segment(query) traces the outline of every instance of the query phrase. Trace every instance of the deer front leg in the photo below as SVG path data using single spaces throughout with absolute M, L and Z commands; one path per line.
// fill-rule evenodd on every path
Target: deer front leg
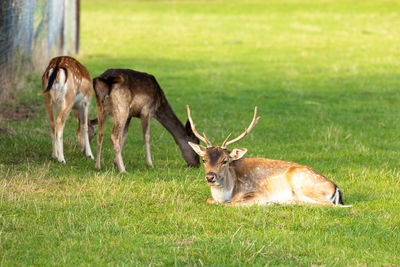
M 115 159 L 114 162 L 117 166 L 120 172 L 122 173 L 126 171 L 125 168 L 122 158 L 122 150 L 121 148 L 123 136 L 123 130 L 127 121 L 126 118 L 118 117 L 114 116 L 114 126 L 111 135 L 111 140 L 113 147 L 115 155 Z
M 262 197 L 262 193 L 258 192 L 247 192 L 249 193 L 238 194 L 234 197 L 233 197 L 231 201 L 226 203 L 226 205 L 239 206 L 248 206 L 256 204 L 261 204 L 259 203 L 265 202 L 265 198 Z
M 217 201 L 212 198 L 208 198 L 207 201 L 208 204 L 212 204 L 216 205 L 219 203 Z
M 150 118 L 151 118 L 150 114 L 146 114 L 146 115 L 141 116 L 141 121 L 143 133 L 144 140 L 146 152 L 146 161 L 148 166 L 153 167 L 151 156 L 150 147 Z
M 103 110 L 99 108 L 97 109 L 98 117 L 98 127 L 97 146 L 97 154 L 95 168 L 98 170 L 100 170 L 101 166 L 100 167 L 101 154 L 102 144 L 104 136 L 104 131 L 106 120 L 106 116 L 103 111 Z

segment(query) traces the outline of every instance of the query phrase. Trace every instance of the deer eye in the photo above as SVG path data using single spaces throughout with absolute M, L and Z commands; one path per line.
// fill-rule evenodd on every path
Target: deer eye
M 201 161 L 204 163 L 206 163 L 206 160 L 204 159 Z
M 228 160 L 224 160 L 223 162 L 222 160 L 222 164 L 224 164 L 224 165 L 228 163 Z

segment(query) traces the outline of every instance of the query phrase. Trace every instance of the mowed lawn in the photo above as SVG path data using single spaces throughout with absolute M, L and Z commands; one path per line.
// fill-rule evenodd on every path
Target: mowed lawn
M 182 122 L 186 121 L 185 105 L 189 103 L 198 131 L 204 131 L 214 144 L 221 144 L 228 134 L 239 135 L 251 120 L 254 106 L 258 106 L 261 119 L 250 135 L 231 147 L 248 148 L 247 157 L 264 157 L 293 161 L 310 166 L 336 183 L 343 193 L 345 204 L 354 205 L 350 208 L 273 205 L 269 206 L 235 207 L 206 204 L 210 192 L 204 178 L 204 168 L 188 168 L 170 134 L 154 118 L 151 123 L 151 146 L 154 168 L 146 167 L 144 144 L 139 120 L 133 119 L 123 154 L 128 173 L 121 175 L 113 165 L 114 155 L 109 137 L 113 119 L 108 121 L 103 149 L 101 171 L 94 170 L 94 163 L 80 152 L 75 136 L 76 122 L 70 116 L 64 135 L 66 166 L 51 159 L 51 142 L 43 97 L 36 96 L 40 89 L 40 75 L 30 75 L 20 100 L 20 105 L 40 104 L 31 119 L 1 123 L 0 151 L 0 265 L 9 266 L 42 265 L 68 266 L 79 265 L 189 265 L 193 266 L 250 265 L 400 266 L 400 175 L 399 171 L 400 145 L 400 3 L 396 1 L 290 1 L 170 1 L 84 0 L 82 5 L 81 53 L 76 57 L 87 66 L 93 78 L 109 68 L 129 68 L 154 74 L 163 89 L 172 107 Z M 90 117 L 96 117 L 95 102 L 92 98 Z M 96 140 L 92 140 L 92 150 L 96 154 Z

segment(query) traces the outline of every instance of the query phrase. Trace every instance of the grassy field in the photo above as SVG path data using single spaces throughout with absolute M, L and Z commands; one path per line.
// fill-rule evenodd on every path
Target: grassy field
M 343 190 L 345 203 L 353 205 L 350 209 L 297 206 L 257 206 L 246 208 L 209 205 L 204 201 L 211 195 L 204 179 L 204 168 L 187 168 L 178 148 L 166 130 L 153 118 L 151 125 L 151 145 L 154 168 L 147 168 L 145 161 L 145 152 L 139 120 L 132 123 L 123 155 L 128 173 L 121 176 L 113 165 L 114 156 L 109 138 L 112 120 L 108 122 L 103 149 L 102 171 L 95 171 L 94 162 L 86 158 L 79 150 L 75 135 L 76 124 L 72 117 L 68 120 L 64 137 L 66 166 L 51 159 L 51 142 L 43 98 L 36 95 L 40 90 L 40 76 L 31 74 L 18 106 L 28 105 L 35 113 L 28 119 L 13 121 L 1 120 L 0 145 L 0 260 L 1 266 L 47 265 L 63 266 L 80 265 L 255 265 L 400 266 L 400 160 L 400 5 L 399 1 L 291 1 L 132 1 L 84 0 L 82 4 L 82 32 L 80 61 L 87 66 L 94 78 L 108 68 L 130 68 L 154 74 L 181 121 L 186 121 L 185 104 L 189 104 L 198 130 L 204 129 L 213 143 L 220 145 L 229 132 L 238 135 L 250 122 L 254 106 L 258 106 L 261 120 L 250 135 L 235 146 L 248 148 L 248 157 L 258 156 L 293 161 L 310 166 L 335 182 Z M 91 105 L 90 117 L 96 117 L 94 98 Z M 96 149 L 94 140 L 92 147 L 94 154 Z

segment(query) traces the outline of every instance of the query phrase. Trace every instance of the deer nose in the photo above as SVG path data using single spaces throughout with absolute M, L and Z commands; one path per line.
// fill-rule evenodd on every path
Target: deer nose
M 206 174 L 206 179 L 208 183 L 214 183 L 216 180 L 216 174 L 212 172 L 210 172 Z

